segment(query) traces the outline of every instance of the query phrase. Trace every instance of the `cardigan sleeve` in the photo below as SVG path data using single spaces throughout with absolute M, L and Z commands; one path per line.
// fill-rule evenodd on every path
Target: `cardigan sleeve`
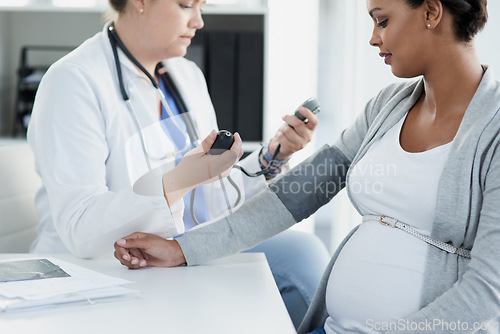
M 332 198 L 344 186 L 345 172 L 348 167 L 348 161 L 342 153 L 335 147 L 326 146 L 284 175 L 276 179 L 263 191 L 249 199 L 233 214 L 212 223 L 205 224 L 191 230 L 177 239 L 182 249 L 188 265 L 200 264 L 216 258 L 229 255 L 252 247 L 289 227 L 307 217 Z M 329 165 L 337 175 L 332 175 L 323 172 L 329 169 Z

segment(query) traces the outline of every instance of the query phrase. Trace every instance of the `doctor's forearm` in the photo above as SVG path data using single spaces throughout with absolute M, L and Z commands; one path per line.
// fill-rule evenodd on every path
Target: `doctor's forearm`
M 188 193 L 193 187 L 188 187 L 179 182 L 179 178 L 176 177 L 170 173 L 164 174 L 162 179 L 163 183 L 164 196 L 167 203 L 169 207 L 172 207 Z

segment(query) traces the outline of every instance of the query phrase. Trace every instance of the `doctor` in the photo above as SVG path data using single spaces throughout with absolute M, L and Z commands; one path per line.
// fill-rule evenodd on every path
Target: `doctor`
M 238 164 L 250 171 L 266 170 L 266 175 L 254 178 L 245 177 L 236 169 L 230 175 L 243 191 L 239 195 L 226 180 L 223 186 L 217 179 L 228 175 L 230 168 L 241 156 L 241 140 L 237 133 L 231 150 L 219 156 L 205 154 L 215 139 L 216 117 L 202 72 L 195 64 L 183 58 L 196 31 L 204 26 L 201 14 L 202 0 L 109 0 L 116 15 L 113 21 L 105 25 L 104 29 L 51 67 L 44 76 L 38 90 L 28 131 L 28 140 L 35 155 L 36 169 L 44 182 L 36 197 L 36 208 L 40 218 L 37 238 L 31 248 L 31 252 L 42 253 L 70 252 L 79 257 L 91 258 L 113 251 L 114 240 L 136 231 L 154 233 L 164 237 L 173 237 L 196 225 L 191 210 L 198 221 L 204 222 L 222 215 L 227 209 L 223 188 L 227 190 L 230 203 L 241 202 L 267 186 L 266 180 L 279 173 L 291 155 L 309 142 L 319 120 L 308 110 L 302 107 L 299 112 L 310 121 L 306 124 L 290 114 L 283 118 L 286 123 L 264 149 L 253 153 Z M 289 231 L 258 246 L 255 251 L 265 251 L 278 284 L 294 322 L 298 323 L 311 299 L 328 260 L 327 251 L 317 238 L 305 233 Z M 275 162 L 268 166 L 269 157 L 280 143 L 281 148 Z M 197 190 L 193 199 L 190 190 L 201 184 L 206 184 Z

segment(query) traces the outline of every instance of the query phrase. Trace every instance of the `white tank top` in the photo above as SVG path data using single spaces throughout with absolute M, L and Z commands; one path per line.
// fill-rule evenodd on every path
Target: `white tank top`
M 328 334 L 337 333 L 373 333 L 397 327 L 402 319 L 420 309 L 420 300 L 422 293 L 426 256 L 429 245 L 423 241 L 400 230 L 382 225 L 377 221 L 364 220 L 356 232 L 345 245 L 332 269 L 326 291 L 326 302 L 329 315 L 324 327 Z M 366 154 L 353 168 L 347 185 L 352 199 L 364 215 L 387 215 L 409 224 L 425 235 L 429 235 L 433 224 L 439 179 L 446 161 L 451 143 L 446 144 L 424 152 L 412 153 L 404 151 L 400 144 L 400 132 L 405 118 L 403 118 L 378 141 L 371 146 Z

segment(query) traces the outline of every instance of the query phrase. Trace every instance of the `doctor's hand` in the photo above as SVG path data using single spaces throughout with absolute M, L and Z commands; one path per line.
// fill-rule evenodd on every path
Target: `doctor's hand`
M 186 153 L 178 165 L 172 170 L 163 175 L 163 185 L 165 197 L 170 207 L 192 189 L 203 184 L 209 183 L 228 176 L 232 167 L 241 157 L 243 153 L 241 136 L 237 133 L 234 134 L 234 142 L 230 149 L 219 155 L 212 155 L 208 153 L 217 137 L 216 131 L 212 131 L 206 139 L 197 147 Z
M 136 269 L 149 266 L 152 267 L 169 267 L 178 266 L 186 263 L 182 250 L 179 245 L 175 240 L 168 240 L 153 234 L 136 232 L 116 241 L 114 245 L 115 250 L 114 255 L 123 265 L 132 269 Z
M 279 153 L 276 159 L 283 161 L 287 160 L 296 152 L 304 148 L 311 140 L 314 131 L 319 122 L 318 118 L 308 109 L 304 107 L 300 107 L 299 112 L 306 118 L 307 122 L 302 121 L 293 115 L 286 115 L 282 118 L 286 123 L 279 129 L 274 137 L 270 142 L 268 146 L 268 150 L 271 155 L 273 155 L 276 149 L 278 144 L 281 144 Z

